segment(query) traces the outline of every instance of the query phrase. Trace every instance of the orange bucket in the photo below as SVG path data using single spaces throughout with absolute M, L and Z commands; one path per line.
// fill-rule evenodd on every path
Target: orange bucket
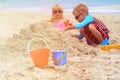
M 44 40 L 40 39 L 36 38 L 38 39 L 34 39 L 30 40 L 27 46 L 28 52 L 32 59 L 35 65 L 41 68 L 42 68 L 48 65 L 49 56 L 50 50 L 48 47 L 48 45 Z M 34 50 L 30 51 L 30 45 L 33 40 L 40 40 L 44 42 L 46 44 L 47 48 L 37 49 L 39 50 Z

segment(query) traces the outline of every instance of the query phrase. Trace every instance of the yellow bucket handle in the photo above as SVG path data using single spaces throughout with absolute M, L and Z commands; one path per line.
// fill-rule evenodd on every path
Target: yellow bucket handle
M 57 63 L 61 61 L 67 54 L 66 52 L 57 60 L 54 59 L 52 55 L 52 59 L 54 60 L 54 63 Z
M 48 49 L 49 47 L 45 40 L 44 40 L 40 38 L 35 38 L 33 39 L 32 39 L 28 42 L 27 46 L 27 50 L 30 56 L 30 45 L 32 41 L 38 40 L 43 41 L 43 42 L 46 46 Z

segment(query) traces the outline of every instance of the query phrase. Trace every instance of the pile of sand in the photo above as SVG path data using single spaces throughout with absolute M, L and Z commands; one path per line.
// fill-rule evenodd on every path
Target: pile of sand
M 119 76 L 119 72 L 120 68 L 119 65 L 120 60 L 120 56 L 115 56 L 115 54 L 113 53 L 119 54 L 119 51 L 115 50 L 111 50 L 110 52 L 107 52 L 100 50 L 99 46 L 95 46 L 95 47 L 87 45 L 84 39 L 83 40 L 79 40 L 71 37 L 71 32 L 69 31 L 60 31 L 55 29 L 51 23 L 38 23 L 34 24 L 31 24 L 28 28 L 22 29 L 21 30 L 19 34 L 14 34 L 12 38 L 7 39 L 5 44 L 0 47 L 1 55 L 0 62 L 1 60 L 1 66 L 0 79 L 5 80 L 117 80 L 120 78 Z M 39 38 L 45 40 L 49 46 L 50 49 L 53 50 L 65 49 L 69 51 L 67 58 L 67 64 L 66 64 L 62 66 L 55 66 L 51 58 L 51 54 L 48 66 L 48 67 L 42 69 L 35 66 L 30 56 L 28 55 L 27 50 L 27 45 L 30 40 L 35 38 Z M 41 48 L 47 46 L 41 41 L 33 41 L 30 46 L 30 50 Z M 115 37 L 110 40 L 113 43 L 119 43 L 114 41 L 117 38 L 118 41 L 120 41 L 117 37 Z M 116 79 L 115 77 L 116 75 Z
M 50 79 L 51 77 L 51 80 L 56 79 L 66 79 L 66 77 L 70 77 L 71 80 L 77 78 L 75 79 L 79 79 L 81 76 L 81 80 L 83 77 L 83 80 L 84 80 L 84 78 L 89 79 L 91 76 L 92 75 L 91 72 L 88 72 L 84 69 L 86 65 L 87 66 L 89 66 L 91 62 L 82 62 L 82 60 L 76 62 L 77 64 L 74 64 L 74 58 L 72 58 L 74 55 L 75 59 L 81 59 L 78 57 L 80 57 L 82 53 L 87 54 L 90 52 L 90 53 L 95 54 L 95 52 L 94 50 L 87 50 L 87 48 L 88 46 L 83 42 L 82 41 L 80 45 L 80 41 L 76 39 L 72 38 L 70 32 L 67 32 L 56 30 L 51 23 L 35 23 L 37 24 L 32 24 L 27 28 L 26 29 L 22 29 L 19 34 L 14 34 L 12 38 L 9 38 L 3 48 L 4 48 L 4 51 L 2 51 L 3 54 L 2 58 L 6 56 L 7 57 L 5 58 L 9 60 L 2 60 L 5 61 L 6 61 L 6 68 L 11 69 L 9 70 L 3 70 L 3 73 L 7 73 L 6 76 L 7 76 L 6 79 L 8 78 L 9 79 L 16 75 L 23 77 L 23 78 L 31 75 L 35 75 L 31 77 L 35 78 L 36 77 L 35 74 L 37 74 L 37 77 L 43 77 L 43 79 Z M 29 56 L 27 52 L 27 45 L 30 40 L 35 38 L 39 38 L 45 40 L 49 46 L 51 50 L 56 50 L 65 49 L 69 51 L 68 58 L 68 62 L 65 66 L 61 67 L 63 68 L 54 66 L 54 65 L 51 59 L 50 60 L 50 64 L 49 62 L 48 68 L 44 69 L 38 69 L 37 67 L 33 67 L 34 65 Z M 45 47 L 47 46 L 41 41 L 33 41 L 31 44 L 30 48 L 31 50 Z M 29 73 L 25 74 L 25 73 L 30 71 L 33 71 L 33 74 L 32 72 L 28 74 Z M 79 76 L 77 75 L 79 72 L 83 73 Z M 12 62 L 10 66 L 9 64 L 9 61 Z M 25 67 L 28 70 L 23 70 Z M 13 73 L 12 74 L 10 73 L 9 75 L 9 71 Z M 56 74 L 56 72 L 60 73 L 61 74 Z M 78 47 L 80 46 L 85 46 L 83 47 Z M 88 51 L 83 51 L 85 49 Z M 84 65 L 83 67 L 80 65 Z M 44 73 L 44 75 L 43 76 L 43 71 Z M 7 67 L 9 66 L 10 68 Z M 36 69 L 38 70 L 33 70 Z M 48 74 L 46 73 L 49 72 Z M 78 66 L 76 65 L 78 64 Z M 85 66 L 84 64 L 86 64 Z M 22 68 L 23 66 L 24 68 Z M 61 75 L 62 73 L 62 77 Z M 71 70 L 72 69 L 74 70 Z M 17 70 L 19 71 L 16 71 Z M 65 75 L 66 74 L 68 75 Z M 47 76 L 48 75 L 50 76 Z

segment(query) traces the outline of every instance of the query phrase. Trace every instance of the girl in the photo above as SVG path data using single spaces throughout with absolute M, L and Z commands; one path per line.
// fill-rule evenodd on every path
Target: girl
M 52 19 L 48 20 L 45 21 L 52 22 L 55 27 L 60 30 L 62 30 L 66 27 L 65 26 L 71 25 L 73 24 L 69 23 L 69 20 L 66 20 L 63 15 L 64 15 L 64 11 L 62 7 L 63 6 L 61 6 L 58 4 L 54 5 L 52 8 L 52 13 L 51 18 Z

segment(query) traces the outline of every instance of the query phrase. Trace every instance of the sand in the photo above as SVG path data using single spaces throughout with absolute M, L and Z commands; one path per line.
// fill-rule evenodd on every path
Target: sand
M 120 50 L 114 49 L 109 50 L 111 51 L 104 51 L 100 49 L 100 45 L 96 46 L 89 46 L 85 41 L 85 39 L 81 40 L 76 39 L 71 37 L 71 33 L 77 33 L 79 32 L 75 30 L 67 31 L 60 31 L 54 28 L 54 27 L 51 23 L 47 22 L 41 22 L 41 20 L 46 19 L 51 15 L 45 12 L 10 12 L 12 13 L 5 12 L 1 12 L 0 15 L 0 67 L 0 79 L 3 80 L 119 80 L 120 78 Z M 28 53 L 27 46 L 28 42 L 32 39 L 34 39 L 35 38 L 39 38 L 45 40 L 51 50 L 55 50 L 64 49 L 68 50 L 67 58 L 67 62 L 65 65 L 59 66 L 54 65 L 52 58 L 50 53 L 48 66 L 44 68 L 40 68 L 36 66 L 35 65 L 32 60 Z M 92 14 L 96 17 L 103 21 L 107 26 L 110 30 L 110 43 L 115 44 L 116 44 L 120 43 L 120 26 L 119 28 L 120 22 L 120 15 L 118 14 Z M 30 50 L 31 50 L 42 48 L 47 46 L 41 41 L 33 41 L 30 46 Z M 66 18 L 70 19 L 72 23 L 76 23 L 72 14 L 70 13 L 65 13 Z

